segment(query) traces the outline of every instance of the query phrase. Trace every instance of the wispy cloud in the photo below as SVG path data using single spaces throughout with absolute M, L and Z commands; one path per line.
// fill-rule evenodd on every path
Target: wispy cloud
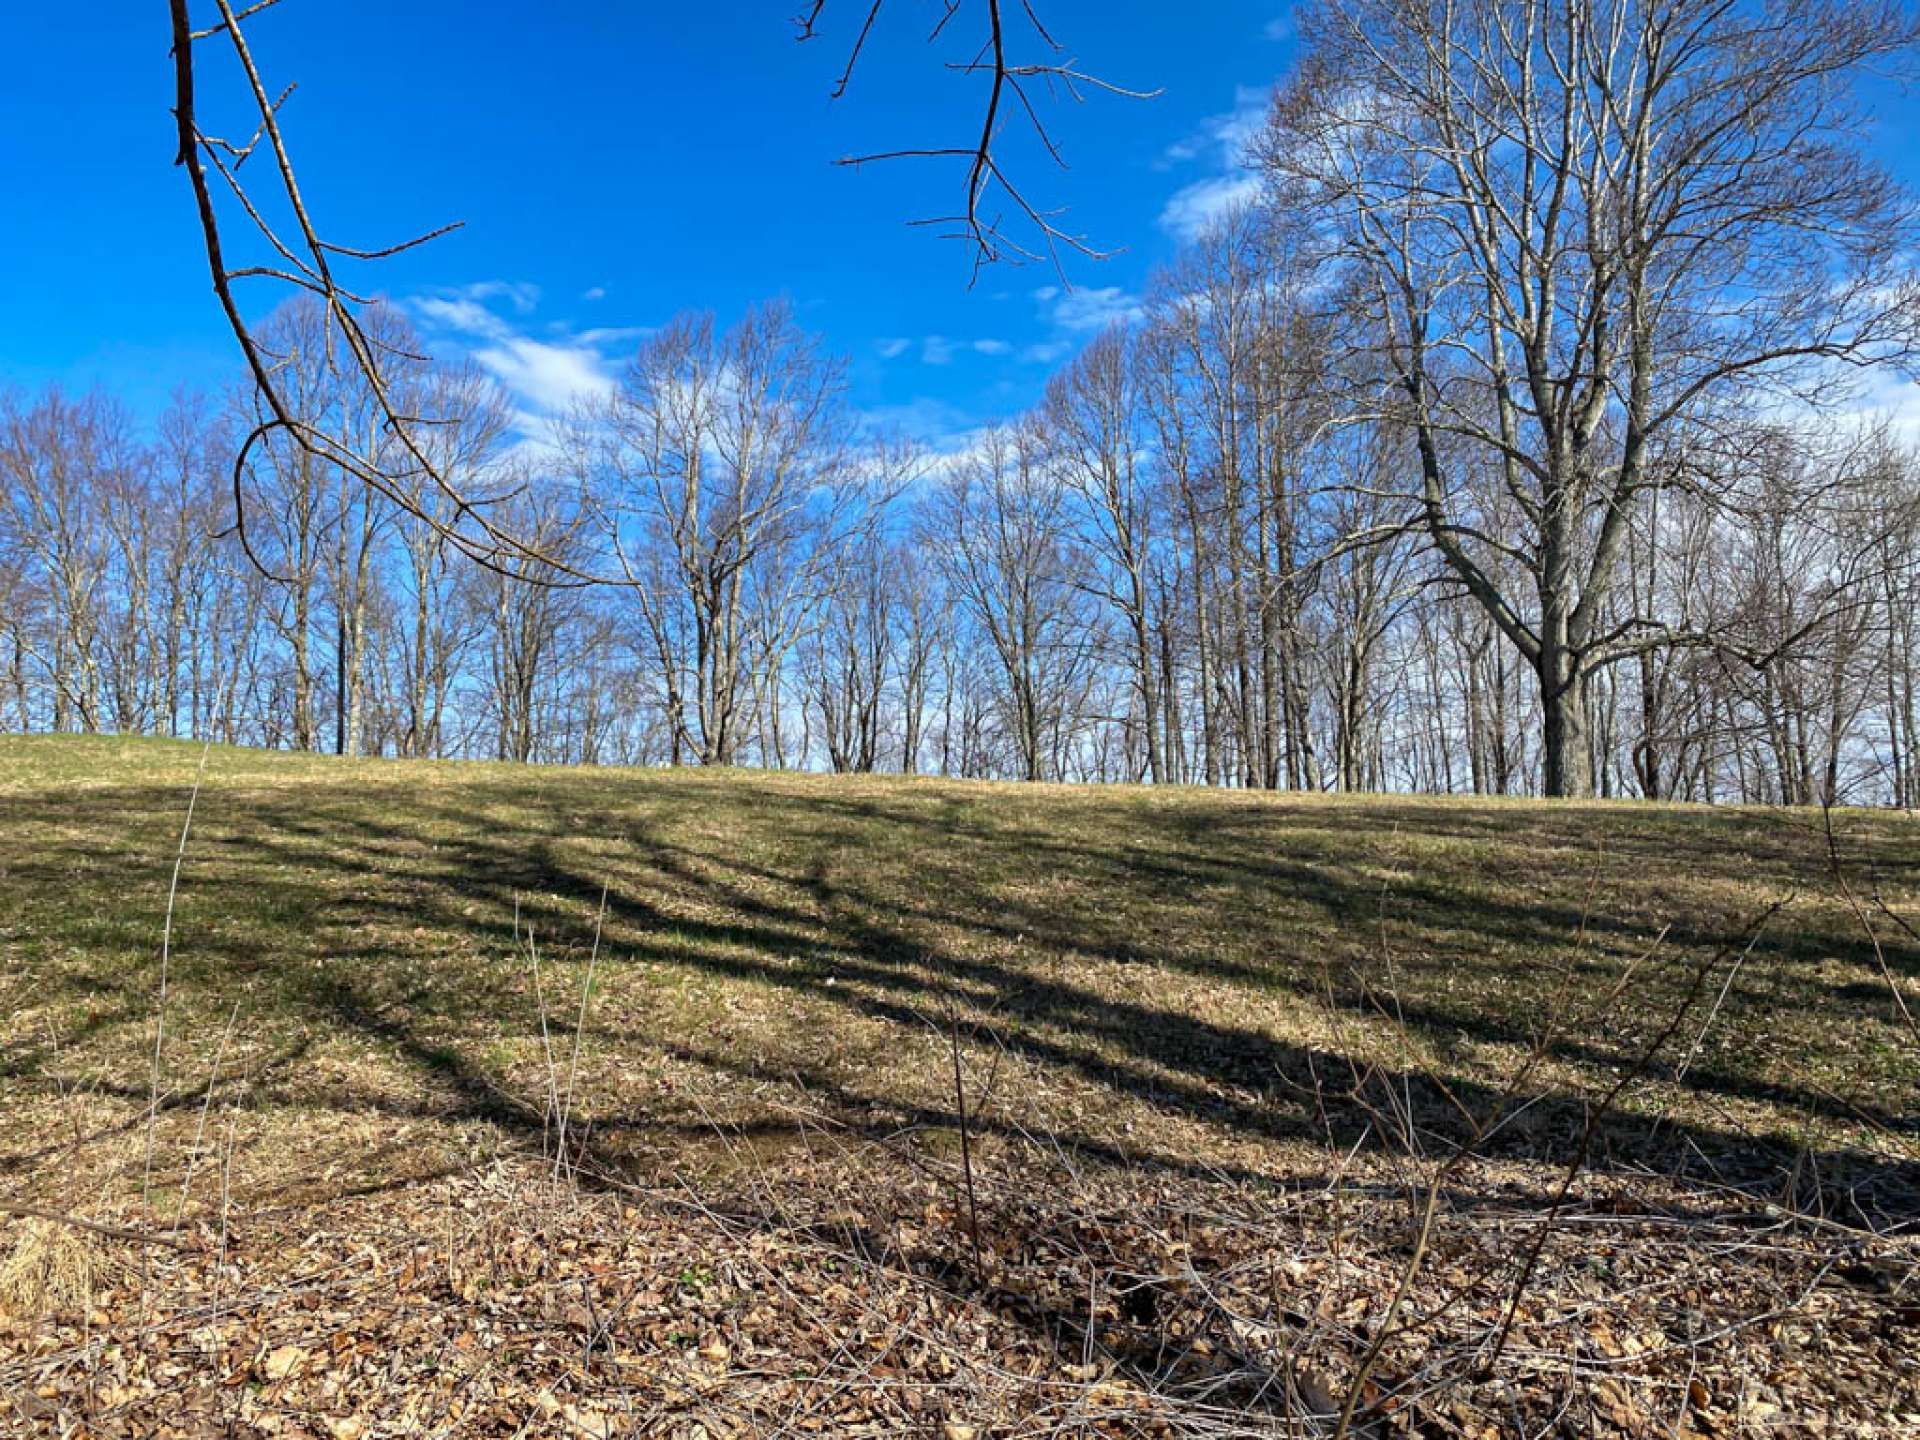
M 411 298 L 406 304 L 438 347 L 462 351 L 509 396 L 521 434 L 535 440 L 579 402 L 605 397 L 614 389 L 613 366 L 607 351 L 648 333 L 644 327 L 601 326 L 575 332 L 565 321 L 548 322 L 537 335 L 528 332 L 527 321 L 539 306 L 540 288 L 528 283 L 493 280 Z
M 921 363 L 936 367 L 950 365 L 959 354 L 969 353 L 990 357 L 1001 357 L 1013 353 L 1015 347 L 1011 342 L 995 337 L 972 339 L 959 339 L 939 334 L 931 334 L 916 340 L 903 337 L 886 338 L 877 342 L 876 348 L 882 359 L 896 359 L 918 344 Z
M 511 327 L 478 302 L 467 298 L 421 297 L 410 302 L 415 314 L 431 326 L 469 336 L 503 338 L 511 333 Z
M 1265 122 L 1271 91 L 1261 87 L 1239 86 L 1232 109 L 1208 118 L 1196 132 L 1168 147 L 1162 159 L 1170 165 L 1206 160 L 1215 172 L 1183 185 L 1166 203 L 1159 218 L 1163 229 L 1183 240 L 1191 241 L 1231 208 L 1246 203 L 1259 193 L 1260 181 L 1247 162 L 1250 144 Z M 1286 38 L 1273 32 L 1274 25 L 1291 24 L 1284 19 L 1268 25 L 1269 38 Z
M 1184 241 L 1196 240 L 1224 215 L 1251 202 L 1258 196 L 1261 186 L 1260 179 L 1248 172 L 1212 177 L 1186 185 L 1169 199 L 1160 216 L 1161 226 Z
M 1882 365 L 1867 371 L 1860 381 L 1855 408 L 1860 414 L 1874 422 L 1886 424 L 1896 440 L 1905 445 L 1920 445 L 1920 384 L 1891 365 Z
M 1068 355 L 1073 349 L 1072 342 L 1064 340 L 1055 340 L 1029 344 L 1021 351 L 1021 359 L 1027 363 L 1045 366 L 1053 365 Z
M 976 445 L 987 426 L 976 416 L 970 415 L 949 402 L 929 397 L 920 397 L 904 404 L 868 408 L 861 417 L 871 429 L 879 433 L 899 435 L 912 441 L 940 465 L 967 453 Z
M 647 326 L 611 326 L 585 329 L 572 335 L 572 339 L 577 344 L 595 348 L 630 344 L 656 332 L 656 328 Z M 552 328 L 556 333 L 567 333 L 564 326 L 557 325 Z
M 538 413 L 549 416 L 562 414 L 573 404 L 584 399 L 605 398 L 615 387 L 600 353 L 587 348 L 554 345 L 520 336 L 473 351 L 473 359 L 510 393 L 527 402 Z
M 1016 356 L 1021 364 L 1040 367 L 1053 367 L 1070 356 L 1095 334 L 1115 325 L 1131 324 L 1141 318 L 1146 310 L 1140 296 L 1117 286 L 1066 289 L 1056 285 L 1043 285 L 1028 292 L 1053 333 L 1050 337 L 1021 345 Z
M 530 282 L 487 280 L 462 287 L 454 293 L 460 298 L 482 303 L 503 302 L 518 314 L 530 314 L 537 308 L 542 292 L 539 286 Z
M 1044 286 L 1033 292 L 1035 298 L 1047 312 L 1055 325 L 1064 331 L 1075 334 L 1084 334 L 1138 319 L 1142 312 L 1142 304 L 1139 297 L 1116 286 L 1102 287 L 1086 287 L 1063 291 L 1054 286 Z

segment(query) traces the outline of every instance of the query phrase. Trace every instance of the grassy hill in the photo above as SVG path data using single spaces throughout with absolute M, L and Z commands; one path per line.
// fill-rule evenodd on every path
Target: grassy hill
M 608 905 L 576 1083 L 580 1111 L 609 1152 L 667 1160 L 718 1119 L 776 1140 L 783 1107 L 804 1101 L 877 1126 L 949 1106 L 951 1019 L 987 1027 L 1004 1058 L 998 1085 L 1058 1135 L 1151 1164 L 1219 1164 L 1283 1176 L 1326 1127 L 1302 1090 L 1339 1080 L 1351 1056 L 1441 1074 L 1465 1100 L 1497 1090 L 1551 1016 L 1564 1030 L 1532 1089 L 1577 1091 L 1634 1062 L 1704 962 L 1747 949 L 1751 930 L 1778 904 L 1738 972 L 1713 971 L 1718 1010 L 1702 1044 L 1685 1026 L 1625 1106 L 1710 1149 L 1758 1135 L 1875 1153 L 1875 1127 L 1910 1125 L 1920 1065 L 1872 948 L 1831 881 L 1818 815 L 1663 806 L 1251 795 L 731 773 L 544 770 L 485 765 L 342 761 L 214 749 L 188 841 L 175 914 L 163 1086 L 197 1095 L 231 1020 L 225 1069 L 246 1079 L 252 1107 L 296 1121 L 303 1141 L 398 1117 L 424 1146 L 471 1120 L 502 1124 L 546 1099 L 541 1013 L 569 1045 L 604 886 Z M 33 737 L 0 741 L 0 919 L 8 1044 L 1 1079 L 14 1106 L 78 1088 L 102 1114 L 145 1098 L 166 889 L 200 749 L 166 742 Z M 1837 818 L 1853 885 L 1910 914 L 1920 882 L 1920 831 L 1905 817 L 1853 812 Z M 1911 987 L 1920 955 L 1883 920 L 1888 961 Z M 328 1168 L 387 1160 L 349 1147 Z M 299 1184 L 275 1165 L 255 1185 Z
M 1072 788 L 733 772 L 629 772 L 329 759 L 212 749 L 179 874 L 151 1150 L 147 1138 L 167 891 L 200 747 L 104 738 L 4 738 L 0 751 L 0 1193 L 45 1209 L 121 1214 L 144 1189 L 147 1212 L 198 1224 L 220 1213 L 287 1216 L 465 1173 L 505 1155 L 550 1153 L 560 1108 L 585 1170 L 623 1188 L 735 1197 L 831 1155 L 841 1179 L 916 1174 L 947 1194 L 960 1146 L 955 1064 L 981 1186 L 1064 1165 L 1077 1182 L 1272 1197 L 1349 1185 L 1408 1192 L 1478 1131 L 1476 1184 L 1545 1205 L 1582 1151 L 1596 1177 L 1817 1204 L 1832 1223 L 1886 1232 L 1914 1222 L 1920 1049 L 1894 998 L 1920 1009 L 1920 948 L 1881 908 L 1911 918 L 1920 899 L 1920 830 L 1904 815 L 1837 812 L 1832 847 L 1819 814 L 1668 806 Z

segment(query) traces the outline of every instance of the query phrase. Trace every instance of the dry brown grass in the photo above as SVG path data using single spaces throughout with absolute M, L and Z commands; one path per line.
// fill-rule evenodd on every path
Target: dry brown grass
M 501 1353 L 479 1433 L 568 1433 L 567 1405 L 640 1434 L 758 1434 L 787 1410 L 913 1432 L 952 1414 L 986 1434 L 1228 1434 L 1222 1408 L 1278 1425 L 1331 1398 L 1386 1435 L 1396 1414 L 1575 1416 L 1588 1430 L 1775 1433 L 1781 1410 L 1824 1415 L 1865 1435 L 1913 1389 L 1911 1254 L 1920 1217 L 1920 1066 L 1889 985 L 1919 1000 L 1920 948 L 1891 923 L 1869 943 L 1859 918 L 1914 911 L 1920 841 L 1906 816 L 1839 816 L 1856 906 L 1832 883 L 1819 816 L 1677 807 L 1087 790 L 759 774 L 631 774 L 334 761 L 215 751 L 181 880 L 151 1182 L 158 1225 L 182 1209 L 195 1249 L 124 1268 L 95 1292 L 116 1317 L 137 1300 L 193 1335 L 224 1307 L 206 1384 L 267 1387 L 319 1427 L 339 1418 L 337 1386 L 378 1385 L 369 1360 L 415 1343 L 393 1276 L 450 1347 L 484 1318 Z M 197 748 L 76 739 L 0 743 L 0 1185 L 19 1198 L 139 1195 L 160 916 Z M 529 1286 L 655 1327 L 613 1371 L 561 1313 L 522 1314 Z M 36 1375 L 66 1398 L 108 1340 L 42 1329 L 0 1380 Z M 390 1376 L 366 1425 L 447 1424 L 463 1386 Z M 354 1317 L 355 1350 L 267 1376 L 268 1356 L 310 1346 L 311 1309 Z M 125 1359 L 125 1404 L 164 1408 L 165 1327 Z M 701 1351 L 727 1325 L 769 1335 L 752 1375 L 716 1380 Z M 846 1328 L 892 1336 L 935 1371 L 878 1383 Z M 670 1260 L 711 1270 L 699 1331 L 674 1328 Z M 1409 1236 L 1431 1214 L 1429 1255 L 1404 1286 Z M 1514 1337 L 1494 1376 L 1474 1375 L 1510 1314 Z M 768 1320 L 770 1268 L 804 1278 Z M 36 1427 L 98 1412 L 51 1401 Z M 978 1256 L 962 1161 L 978 1173 Z M 1463 1158 L 1457 1147 L 1500 1111 L 1492 1138 Z
M 29 1216 L 10 1220 L 0 1234 L 0 1309 L 19 1319 L 38 1320 L 50 1315 L 86 1314 L 104 1282 L 117 1268 L 117 1259 L 107 1242 L 83 1229 L 58 1220 Z

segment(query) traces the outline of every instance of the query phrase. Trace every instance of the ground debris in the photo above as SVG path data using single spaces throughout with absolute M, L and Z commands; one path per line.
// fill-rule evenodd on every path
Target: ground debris
M 230 1228 L 225 1251 L 211 1232 L 149 1264 L 144 1285 L 126 1264 L 81 1308 L 57 1305 L 0 1320 L 0 1387 L 9 1435 L 198 1435 L 355 1440 L 432 1433 L 607 1440 L 628 1436 L 937 1435 L 949 1440 L 1058 1434 L 1128 1436 L 1327 1435 L 1352 1390 L 1355 1436 L 1579 1436 L 1902 1435 L 1920 1406 L 1910 1309 L 1913 1243 L 1730 1214 L 1702 1222 L 1650 1183 L 1638 1209 L 1618 1203 L 1563 1217 L 1545 1244 L 1535 1282 L 1512 1304 L 1512 1248 L 1494 1237 L 1541 1220 L 1510 1184 L 1501 1210 L 1449 1208 L 1406 1306 L 1382 1338 L 1385 1310 L 1405 1260 L 1406 1200 L 1377 1185 L 1292 1192 L 1059 1173 L 1044 1157 L 1005 1155 L 981 1195 L 983 1272 L 976 1272 L 951 1177 L 925 1170 L 884 1186 L 830 1161 L 787 1164 L 726 1200 L 558 1183 L 532 1158 Z M 1496 1359 L 1489 1348 L 1510 1303 L 1512 1328 Z M 1378 1340 L 1377 1360 L 1354 1391 L 1359 1361 Z

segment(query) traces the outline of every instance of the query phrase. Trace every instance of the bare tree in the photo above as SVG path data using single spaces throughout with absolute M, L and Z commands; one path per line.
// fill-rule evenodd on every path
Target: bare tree
M 828 766 L 836 772 L 871 773 L 881 765 L 887 687 L 894 665 L 896 587 L 879 539 L 871 536 L 849 555 L 840 580 L 825 605 L 821 619 L 803 647 L 802 665 L 807 678 L 807 700 L 819 714 Z
M 398 640 L 405 709 L 398 749 L 405 755 L 436 755 L 443 751 L 448 706 L 460 656 L 477 631 L 473 618 L 460 605 L 461 584 L 453 565 L 457 558 L 445 524 L 398 526 L 395 531 L 403 562 L 398 583 L 406 606 L 406 620 Z M 500 451 L 510 417 L 505 397 L 475 369 L 468 366 L 421 376 L 414 382 L 432 392 L 419 408 L 441 418 L 423 437 L 437 469 L 461 490 L 505 492 L 511 488 L 499 478 Z M 440 512 L 449 504 L 425 472 L 415 472 L 417 507 Z
M 557 728 L 543 709 L 543 697 L 565 669 L 561 647 L 569 625 L 583 605 L 580 591 L 530 582 L 550 555 L 572 565 L 582 559 L 589 531 L 588 515 L 572 493 L 548 477 L 522 472 L 506 510 L 517 531 L 529 538 L 529 552 L 518 560 L 470 571 L 478 609 L 484 617 L 485 709 L 492 724 L 495 758 L 523 763 L 542 757 Z
M 1916 23 L 1894 0 L 1781 0 L 1741 7 L 1668 0 L 1318 0 L 1299 19 L 1305 58 L 1277 105 L 1263 155 L 1281 201 L 1310 228 L 1331 267 L 1327 283 L 1358 303 L 1347 360 L 1379 412 L 1409 427 L 1420 450 L 1419 495 L 1428 539 L 1540 680 L 1546 791 L 1576 796 L 1592 789 L 1586 684 L 1597 670 L 1653 646 L 1713 643 L 1658 616 L 1625 611 L 1603 625 L 1633 518 L 1656 490 L 1685 481 L 1728 417 L 1767 395 L 1813 396 L 1832 381 L 1835 364 L 1911 356 L 1920 304 L 1901 250 L 1909 233 L 1904 202 L 1889 178 L 1850 149 L 1851 82 L 1869 67 L 1911 55 Z M 1492 528 L 1465 481 L 1483 454 L 1526 522 L 1517 534 Z M 1524 594 L 1495 577 L 1489 557 L 1509 558 L 1530 583 Z
M 1884 629 L 1881 639 L 1881 703 L 1885 737 L 1885 761 L 1891 803 L 1910 809 L 1920 805 L 1920 462 L 1913 452 L 1888 447 L 1876 460 L 1865 501 L 1884 518 L 1875 541 L 1880 608 Z
M 1328 621 L 1321 648 L 1334 712 L 1334 750 L 1337 785 L 1345 792 L 1383 788 L 1376 759 L 1378 730 L 1385 707 L 1377 688 L 1381 643 L 1419 595 L 1420 582 L 1412 547 L 1397 519 L 1402 506 L 1392 498 L 1392 470 L 1410 459 L 1391 433 L 1378 427 L 1353 430 L 1322 449 L 1319 458 L 1326 470 L 1328 551 L 1318 565 Z
M 223 432 L 206 398 L 178 392 L 159 422 L 155 461 L 155 497 L 165 521 L 157 540 L 158 623 L 163 647 L 158 660 L 162 715 L 166 734 L 202 735 L 202 701 L 219 687 L 211 680 L 216 668 L 207 650 L 209 620 L 228 586 L 214 536 Z
M 687 738 L 687 748 L 705 764 L 732 764 L 738 760 L 752 675 L 770 673 L 835 585 L 841 556 L 867 528 L 892 479 L 857 434 L 845 399 L 841 363 L 822 356 L 816 341 L 799 330 L 785 304 L 760 307 L 723 335 L 709 316 L 682 317 L 643 344 L 618 391 L 599 414 L 604 433 L 589 439 L 601 523 L 658 661 L 666 703 Z M 755 613 L 779 617 L 772 632 L 752 633 Z
M 131 482 L 135 461 L 127 418 L 118 407 L 100 395 L 73 401 L 52 390 L 37 404 L 23 409 L 15 397 L 0 397 L 0 550 L 11 551 L 25 564 L 48 608 L 42 623 L 31 632 L 16 624 L 16 646 L 29 633 L 51 688 L 51 728 L 98 731 L 106 721 L 104 618 L 114 550 L 102 508 L 107 498 Z
M 1084 603 L 1082 558 L 1070 537 L 1066 492 L 1048 463 L 1036 426 L 989 430 L 934 496 L 924 522 L 950 591 L 988 641 L 1004 682 L 1005 712 L 1023 780 L 1057 778 L 1055 742 L 1075 721 L 1073 701 L 1083 676 L 1097 622 Z
M 319 745 L 320 670 L 315 647 L 330 533 L 341 519 L 335 505 L 353 496 L 341 488 L 342 473 L 319 452 L 273 432 L 244 457 L 240 505 L 260 517 L 246 550 L 257 567 L 277 584 L 280 606 L 274 620 L 285 640 L 290 671 L 292 745 L 311 751 Z M 316 423 L 331 423 L 341 409 L 345 376 L 333 363 L 326 310 L 312 301 L 296 300 L 278 309 L 260 331 L 261 353 L 272 355 L 278 393 Z M 257 394 L 247 399 L 251 419 L 261 401 Z
M 1147 468 L 1146 408 L 1141 399 L 1134 339 L 1118 328 L 1099 336 L 1049 387 L 1043 413 L 1048 432 L 1049 453 L 1080 506 L 1079 524 L 1090 537 L 1094 589 L 1125 626 L 1130 640 L 1131 677 L 1144 735 L 1147 776 L 1156 784 L 1166 778 L 1165 748 L 1155 636 L 1160 620 L 1154 608 L 1160 529 Z

